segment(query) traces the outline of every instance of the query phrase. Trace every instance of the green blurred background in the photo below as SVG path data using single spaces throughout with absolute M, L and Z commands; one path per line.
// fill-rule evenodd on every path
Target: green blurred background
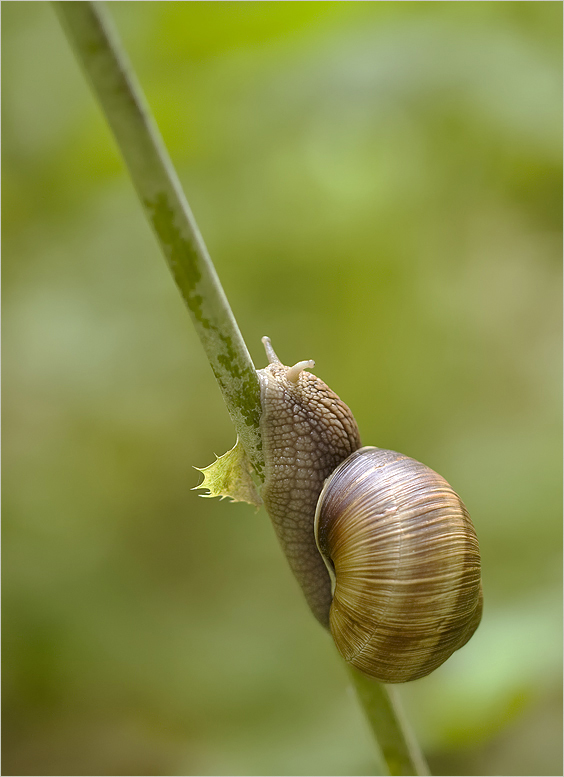
M 150 102 L 255 363 L 266 364 L 259 337 L 268 333 L 283 362 L 315 357 L 318 373 L 354 410 L 365 442 L 405 452 L 439 470 L 463 496 L 475 523 L 483 551 L 484 619 L 472 641 L 433 675 L 402 688 L 404 706 L 436 774 L 562 775 L 561 418 L 561 4 L 556 2 L 328 2 L 234 3 L 116 2 L 109 7 Z M 214 379 L 101 115 L 48 3 L 4 2 L 2 8 L 4 371 L 3 594 L 3 774 L 149 775 L 374 774 L 375 748 L 331 642 L 308 613 L 263 511 L 196 496 L 196 470 L 233 445 L 234 434 Z

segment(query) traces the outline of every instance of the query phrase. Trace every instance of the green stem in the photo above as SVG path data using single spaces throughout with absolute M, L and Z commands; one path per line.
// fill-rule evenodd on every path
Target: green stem
M 383 761 L 386 763 L 389 775 L 426 775 L 430 773 L 423 755 L 404 715 L 401 705 L 398 690 L 395 686 L 386 686 L 362 674 L 352 666 L 348 665 L 349 672 L 359 698 L 363 706 L 373 733 L 379 746 Z
M 102 3 L 96 2 L 53 2 L 69 39 L 101 105 L 128 168 L 135 187 L 180 291 L 190 311 L 194 325 L 208 357 L 238 435 L 259 476 L 264 466 L 259 433 L 260 393 L 256 372 L 161 137 Z M 397 698 L 385 687 L 350 669 L 353 681 L 391 775 L 428 775 L 424 761 L 402 718 Z
M 264 468 L 259 431 L 260 393 L 256 370 L 232 313 L 161 136 L 153 120 L 140 88 L 102 3 L 96 2 L 53 2 L 65 31 L 101 105 L 129 171 L 131 178 L 166 258 L 177 285 L 189 309 L 194 324 L 220 388 L 237 433 L 259 476 Z

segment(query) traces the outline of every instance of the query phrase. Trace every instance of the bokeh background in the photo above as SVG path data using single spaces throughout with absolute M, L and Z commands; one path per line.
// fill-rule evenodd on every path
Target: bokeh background
M 459 490 L 473 517 L 483 551 L 484 619 L 472 641 L 432 676 L 402 687 L 403 704 L 436 774 L 562 775 L 561 308 L 561 132 L 562 4 L 554 2 L 234 2 L 115 2 L 110 8 L 176 166 L 256 365 L 265 366 L 260 337 L 268 333 L 283 362 L 315 357 L 318 374 L 353 407 L 365 442 L 402 451 L 438 469 Z M 132 775 L 376 774 L 374 745 L 331 642 L 309 615 L 263 511 L 196 496 L 197 471 L 234 443 L 234 433 L 204 355 L 105 124 L 48 3 L 2 3 L 4 459 L 3 500 L 3 773 L 17 775 Z

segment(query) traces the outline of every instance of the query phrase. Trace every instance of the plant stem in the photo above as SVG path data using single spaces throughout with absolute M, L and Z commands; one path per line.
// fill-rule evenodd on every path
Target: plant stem
M 70 41 L 100 103 L 128 169 L 135 187 L 180 291 L 190 311 L 194 325 L 208 357 L 238 435 L 260 477 L 264 466 L 259 432 L 260 392 L 255 369 L 163 142 L 117 36 L 101 2 L 53 2 Z M 354 684 L 391 775 L 428 775 L 425 763 L 402 718 L 397 699 L 387 688 L 350 669 Z
M 264 466 L 259 431 L 260 403 L 260 389 L 254 366 L 229 305 L 158 129 L 155 124 L 134 74 L 102 2 L 53 2 L 65 31 L 100 103 L 128 169 L 132 180 L 180 291 L 189 309 L 195 327 L 218 383 L 237 433 L 246 452 L 260 477 Z
M 397 688 L 393 686 L 387 686 L 367 677 L 351 666 L 347 666 L 358 696 L 363 706 L 371 728 L 379 746 L 383 760 L 386 764 L 390 775 L 428 775 L 429 771 L 425 759 L 403 713 Z

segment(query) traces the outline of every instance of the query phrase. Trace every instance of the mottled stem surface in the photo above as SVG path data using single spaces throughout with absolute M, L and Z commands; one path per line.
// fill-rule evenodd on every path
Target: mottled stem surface
M 259 432 L 260 404 L 259 384 L 253 363 L 246 347 L 158 129 L 153 120 L 139 85 L 102 3 L 84 2 L 53 2 L 66 33 L 100 103 L 144 208 L 157 237 L 177 285 L 188 307 L 194 324 L 222 393 L 239 438 L 256 470 L 261 474 L 264 467 Z

